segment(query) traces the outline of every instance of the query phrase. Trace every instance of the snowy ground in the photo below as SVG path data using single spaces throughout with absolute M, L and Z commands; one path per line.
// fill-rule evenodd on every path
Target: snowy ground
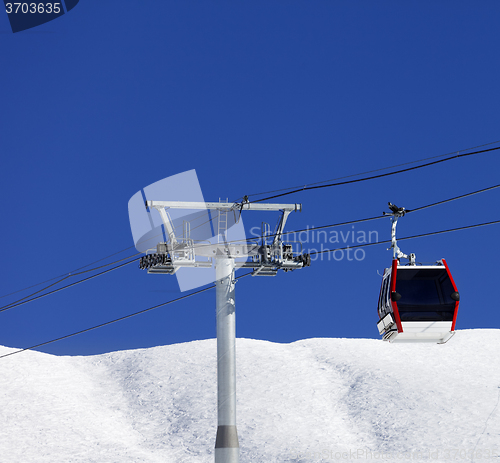
M 367 339 L 310 339 L 284 345 L 242 338 L 237 340 L 238 427 L 241 463 L 357 461 L 485 461 L 500 463 L 500 352 L 500 330 L 460 330 L 446 345 L 395 345 Z M 216 350 L 215 339 L 141 350 L 125 351 L 89 357 L 60 357 L 34 352 L 27 352 L 0 359 L 0 462 L 5 463 L 98 463 L 212 463 L 216 426 Z M 0 355 L 13 350 L 0 346 Z

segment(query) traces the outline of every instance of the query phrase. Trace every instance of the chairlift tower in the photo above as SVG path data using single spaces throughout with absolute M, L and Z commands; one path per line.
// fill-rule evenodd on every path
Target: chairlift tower
M 235 338 L 235 268 L 253 268 L 252 276 L 275 276 L 279 270 L 291 271 L 311 265 L 310 255 L 302 253 L 301 242 L 283 242 L 282 235 L 288 215 L 294 211 L 301 211 L 301 204 L 280 204 L 250 203 L 245 199 L 243 203 L 213 202 L 146 201 L 146 209 L 156 209 L 159 213 L 168 238 L 167 242 L 161 242 L 141 259 L 140 268 L 147 269 L 148 273 L 158 273 L 175 274 L 178 269 L 184 267 L 215 268 L 216 303 L 218 420 L 215 448 L 215 463 L 239 463 L 239 447 L 236 423 L 236 361 Z M 227 213 L 232 212 L 239 214 L 244 210 L 265 211 L 280 211 L 282 215 L 273 234 L 269 234 L 269 225 L 263 223 L 261 239 L 256 242 L 249 240 L 231 242 L 226 239 L 227 225 Z M 189 225 L 183 229 L 183 238 L 177 238 L 168 209 L 210 210 L 219 212 L 217 243 L 196 242 L 189 237 Z M 244 262 L 234 262 L 239 258 L 251 258 Z

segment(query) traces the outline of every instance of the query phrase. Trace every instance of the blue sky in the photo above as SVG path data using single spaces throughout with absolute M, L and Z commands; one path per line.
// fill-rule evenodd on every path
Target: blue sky
M 71 271 L 133 245 L 126 205 L 133 194 L 157 180 L 195 168 L 206 201 L 212 201 L 316 182 L 453 152 L 500 139 L 498 109 L 500 105 L 498 46 L 500 5 L 496 1 L 471 2 L 317 1 L 230 2 L 226 1 L 81 1 L 69 14 L 36 28 L 12 35 L 6 14 L 0 16 L 0 154 L 2 238 L 0 277 L 2 295 Z M 310 268 L 269 278 L 245 278 L 236 285 L 237 336 L 283 342 L 314 337 L 378 338 L 376 306 L 382 270 L 390 264 L 391 252 L 381 245 L 367 248 L 362 260 L 316 260 Z M 303 204 L 303 212 L 289 216 L 287 231 L 374 216 L 385 210 L 388 201 L 410 209 L 499 183 L 500 156 L 495 151 L 377 180 L 290 195 L 279 201 Z M 148 274 L 131 265 L 46 298 L 0 313 L 0 345 L 26 347 L 116 318 L 181 296 L 175 277 Z M 446 257 L 462 297 L 457 329 L 499 327 L 500 317 L 493 294 L 497 284 L 498 224 L 488 227 L 399 243 L 404 252 L 415 252 L 422 262 Z M 90 354 L 215 337 L 215 293 L 208 291 L 198 296 L 107 327 L 46 346 L 40 350 L 57 354 Z M 498 190 L 405 216 L 398 225 L 399 237 L 500 219 Z M 355 231 L 377 232 L 380 240 L 390 238 L 390 219 L 355 225 Z M 261 216 L 246 214 L 245 227 L 260 226 Z M 29 291 L 0 299 L 4 304 L 26 295 Z M 322 243 L 309 242 L 304 249 L 318 249 Z M 132 248 L 111 259 L 132 255 Z M 273 226 L 278 216 L 266 216 Z

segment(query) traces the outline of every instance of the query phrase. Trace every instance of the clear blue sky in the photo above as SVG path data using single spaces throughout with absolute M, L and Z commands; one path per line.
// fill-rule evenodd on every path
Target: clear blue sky
M 334 178 L 442 154 L 499 140 L 500 80 L 498 2 L 294 1 L 81 1 L 69 14 L 36 28 L 12 35 L 6 14 L 0 14 L 0 155 L 1 223 L 0 286 L 2 295 L 65 273 L 133 245 L 126 204 L 134 193 L 157 180 L 194 168 L 197 172 L 205 200 L 213 201 Z M 310 268 L 269 278 L 245 278 L 236 285 L 237 336 L 283 342 L 312 337 L 378 337 L 376 307 L 382 270 L 390 264 L 391 252 L 383 245 L 367 248 L 363 260 L 317 260 Z M 0 314 L 0 345 L 25 347 L 101 323 L 180 296 L 175 277 L 149 275 L 132 265 L 78 286 Z M 303 204 L 303 212 L 290 215 L 287 230 L 370 217 L 385 211 L 387 201 L 412 208 L 499 183 L 500 156 L 495 151 L 379 180 L 292 195 L 279 201 Z M 415 252 L 419 261 L 447 259 L 462 297 L 457 329 L 500 327 L 500 315 L 494 295 L 497 287 L 500 224 L 488 227 L 400 243 L 404 252 Z M 44 347 L 45 352 L 76 355 L 175 343 L 215 337 L 215 294 L 211 291 L 123 322 Z M 406 216 L 397 227 L 400 237 L 499 219 L 499 190 Z M 380 240 L 390 238 L 390 219 L 356 225 L 355 231 L 377 231 Z M 260 216 L 245 215 L 246 227 L 260 226 Z M 28 294 L 24 292 L 0 300 L 6 303 Z M 306 243 L 305 249 L 318 248 L 322 243 Z M 133 248 L 115 257 L 131 255 Z

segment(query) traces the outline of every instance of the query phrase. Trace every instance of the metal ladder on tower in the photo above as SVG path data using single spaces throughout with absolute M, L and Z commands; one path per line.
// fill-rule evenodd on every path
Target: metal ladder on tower
M 227 241 L 226 236 L 228 219 L 227 218 L 227 211 L 222 211 L 224 210 L 219 209 L 218 222 L 218 243 L 220 243 L 222 238 L 223 243 Z M 225 202 L 225 203 L 229 202 L 227 197 L 225 201 L 222 201 L 220 197 L 219 199 L 219 203 Z

